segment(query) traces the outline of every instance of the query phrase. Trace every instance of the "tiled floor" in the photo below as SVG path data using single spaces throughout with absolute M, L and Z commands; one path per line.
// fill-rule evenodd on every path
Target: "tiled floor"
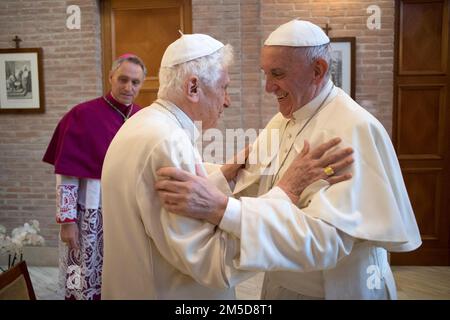
M 54 267 L 34 267 L 32 266 L 28 268 L 32 283 L 36 296 L 37 300 L 63 300 L 62 294 L 58 293 L 58 268 Z
M 29 271 L 30 275 L 36 295 L 38 300 L 62 300 L 63 298 L 58 289 L 58 268 L 50 267 L 29 267 Z M 250 300 L 259 299 L 263 278 L 263 273 L 259 273 L 254 277 L 240 284 L 237 288 L 237 299 Z
M 417 299 L 450 299 L 450 267 L 402 267 L 392 267 L 396 279 L 398 294 L 398 298 L 402 300 Z M 58 269 L 50 267 L 29 267 L 30 276 L 38 299 L 49 300 L 58 300 L 63 298 L 57 293 Z M 237 297 L 242 300 L 251 299 L 259 299 L 263 277 L 263 273 L 259 273 L 254 277 L 240 284 L 237 288 Z

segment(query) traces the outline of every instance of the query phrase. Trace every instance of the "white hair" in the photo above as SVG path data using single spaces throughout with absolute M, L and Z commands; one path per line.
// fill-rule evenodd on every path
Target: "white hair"
M 299 51 L 306 57 L 308 63 L 312 63 L 318 59 L 322 59 L 326 61 L 328 65 L 328 69 L 326 74 L 324 75 L 327 79 L 330 75 L 330 71 L 332 60 L 331 51 L 332 51 L 330 43 L 325 44 L 317 46 L 305 47 L 300 47 L 295 49 Z
M 230 66 L 233 61 L 233 49 L 231 45 L 228 44 L 212 54 L 170 67 L 161 67 L 159 73 L 159 80 L 160 84 L 158 92 L 158 98 L 167 99 L 174 95 L 179 96 L 183 94 L 183 89 L 185 82 L 188 77 L 194 76 L 198 77 L 200 84 L 214 90 L 216 87 L 222 71 Z

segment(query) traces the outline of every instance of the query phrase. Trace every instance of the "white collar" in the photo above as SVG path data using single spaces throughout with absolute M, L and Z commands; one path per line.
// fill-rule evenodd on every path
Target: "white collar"
M 202 135 L 199 129 L 189 116 L 181 109 L 173 103 L 171 101 L 162 99 L 158 99 L 153 103 L 163 106 L 163 108 L 171 114 L 171 116 L 177 123 L 188 135 L 192 143 L 195 143 L 197 139 Z

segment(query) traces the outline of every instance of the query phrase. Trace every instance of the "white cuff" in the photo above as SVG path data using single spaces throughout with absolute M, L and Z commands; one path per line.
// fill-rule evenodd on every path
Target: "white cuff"
M 216 171 L 215 171 L 208 175 L 207 179 L 212 183 L 221 191 L 227 196 L 233 195 L 232 194 L 232 189 L 231 191 L 230 186 L 228 183 L 221 170 L 220 169 Z
M 308 206 L 312 200 L 312 197 L 319 191 L 324 188 L 326 188 L 330 186 L 329 182 L 325 180 L 321 179 L 314 182 L 304 189 L 300 196 L 297 206 L 300 208 L 304 208 Z
M 219 225 L 219 228 L 225 231 L 234 235 L 235 237 L 240 238 L 241 234 L 241 203 L 239 200 L 229 197 L 226 209 L 221 221 Z
M 307 187 L 304 190 L 300 196 L 298 203 L 294 204 L 299 208 L 304 208 L 308 206 L 312 200 L 312 197 L 319 191 L 323 188 L 329 187 L 331 185 L 325 180 L 320 179 L 311 184 Z M 280 198 L 292 202 L 288 196 L 282 189 L 278 187 L 273 187 L 270 191 L 266 193 L 263 197 L 274 198 Z
M 291 200 L 289 197 L 280 187 L 276 186 L 260 197 L 264 198 L 268 198 L 279 199 L 285 200 L 291 202 Z

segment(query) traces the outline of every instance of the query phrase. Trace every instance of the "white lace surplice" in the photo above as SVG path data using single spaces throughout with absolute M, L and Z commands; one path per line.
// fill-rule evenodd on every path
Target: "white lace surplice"
M 60 275 L 59 277 L 60 287 L 66 299 L 88 300 L 95 299 L 100 299 L 101 287 L 101 277 L 103 257 L 103 235 L 101 205 L 101 187 L 100 180 L 80 178 L 58 175 L 56 175 L 57 203 L 57 208 L 56 219 L 58 223 L 77 223 L 79 228 L 79 238 L 80 250 L 68 249 L 67 245 L 60 241 L 59 245 Z

